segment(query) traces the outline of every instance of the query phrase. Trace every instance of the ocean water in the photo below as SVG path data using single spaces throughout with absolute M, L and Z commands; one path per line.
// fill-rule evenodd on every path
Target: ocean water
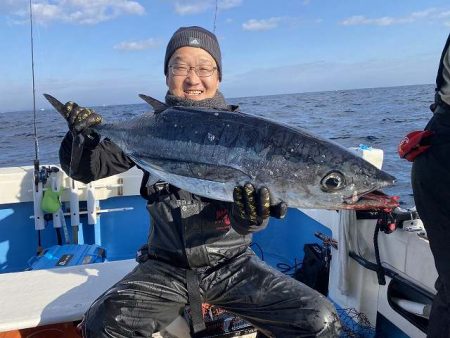
M 401 139 L 411 130 L 422 130 L 431 116 L 429 105 L 433 102 L 434 92 L 434 85 L 415 85 L 411 86 L 319 92 L 252 97 L 228 98 L 229 103 L 238 104 L 242 111 L 266 117 L 300 127 L 310 132 L 332 140 L 346 147 L 356 147 L 362 144 L 384 150 L 384 158 L 383 169 L 397 178 L 396 185 L 384 190 L 388 194 L 400 196 L 401 205 L 406 208 L 414 205 L 410 180 L 411 164 L 397 156 L 397 146 Z M 33 120 L 33 113 L 29 111 L 22 112 L 8 112 L 0 114 L 0 167 L 32 165 L 35 155 Z M 39 157 L 42 164 L 58 163 L 58 150 L 60 142 L 68 129 L 65 122 L 54 110 L 39 111 L 37 113 L 36 125 L 39 147 Z M 149 105 L 141 104 L 94 107 L 107 121 L 125 119 L 150 110 Z

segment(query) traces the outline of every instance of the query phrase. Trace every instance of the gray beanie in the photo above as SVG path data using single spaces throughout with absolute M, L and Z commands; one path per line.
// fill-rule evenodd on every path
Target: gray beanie
M 208 52 L 215 60 L 218 68 L 219 79 L 221 82 L 222 76 L 221 51 L 216 36 L 211 32 L 199 26 L 192 26 L 188 27 L 181 27 L 174 33 L 167 46 L 164 63 L 164 73 L 167 77 L 168 69 L 168 64 L 171 57 L 175 51 L 179 48 L 187 46 L 201 48 Z

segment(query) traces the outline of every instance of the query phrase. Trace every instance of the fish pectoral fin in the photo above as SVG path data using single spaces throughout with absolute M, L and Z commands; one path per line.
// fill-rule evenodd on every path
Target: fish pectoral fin
M 167 180 L 164 175 L 167 174 L 217 182 L 226 182 L 232 180 L 247 181 L 252 179 L 252 177 L 240 169 L 224 165 L 207 163 L 166 159 L 163 160 L 141 156 L 134 154 L 129 155 L 140 167 L 150 172 L 158 172 L 157 176 Z
M 155 114 L 159 113 L 167 109 L 168 106 L 164 103 L 156 99 L 151 97 L 144 94 L 139 94 L 139 97 L 152 106 Z

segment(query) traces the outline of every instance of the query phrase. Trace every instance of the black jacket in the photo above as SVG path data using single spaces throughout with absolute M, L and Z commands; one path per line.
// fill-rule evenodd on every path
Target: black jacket
M 434 297 L 427 332 L 427 337 L 450 337 L 450 331 L 450 232 L 450 112 L 450 106 L 442 100 L 440 93 L 441 89 L 449 90 L 448 76 L 444 76 L 444 71 L 448 71 L 448 64 L 444 66 L 444 57 L 450 53 L 450 34 L 441 56 L 436 82 L 436 89 L 435 102 L 431 107 L 434 113 L 425 129 L 433 132 L 430 148 L 415 159 L 413 163 L 411 179 L 417 211 L 424 224 L 434 258 L 437 271 L 439 275 L 435 285 L 437 293 Z
M 182 267 L 193 268 L 205 266 L 213 266 L 236 256 L 245 251 L 251 242 L 251 233 L 264 229 L 267 225 L 267 220 L 259 225 L 244 224 L 233 216 L 232 209 L 232 203 L 213 200 L 194 195 L 171 185 L 166 184 L 148 188 L 148 193 L 146 197 L 149 202 L 147 207 L 152 219 L 152 226 L 148 241 L 149 253 L 153 258 L 168 261 Z M 80 163 L 79 168 L 72 168 L 72 177 L 77 180 L 86 183 L 126 171 L 135 165 L 114 143 L 107 139 L 100 141 L 97 134 L 93 138 L 87 137 Z M 69 174 L 69 169 L 72 144 L 72 134 L 68 132 L 62 142 L 59 153 L 62 169 Z

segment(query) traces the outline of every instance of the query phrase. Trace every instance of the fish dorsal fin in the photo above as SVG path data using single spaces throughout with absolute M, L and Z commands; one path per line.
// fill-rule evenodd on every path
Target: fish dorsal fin
M 142 99 L 153 107 L 155 114 L 159 113 L 167 109 L 168 106 L 164 103 L 160 101 L 149 96 L 143 94 L 139 94 L 139 97 L 142 98 Z
M 60 113 L 67 121 L 68 117 L 66 114 L 65 108 L 63 103 L 62 103 L 58 100 L 52 96 L 48 94 L 43 94 L 44 96 L 55 109 L 58 113 Z

